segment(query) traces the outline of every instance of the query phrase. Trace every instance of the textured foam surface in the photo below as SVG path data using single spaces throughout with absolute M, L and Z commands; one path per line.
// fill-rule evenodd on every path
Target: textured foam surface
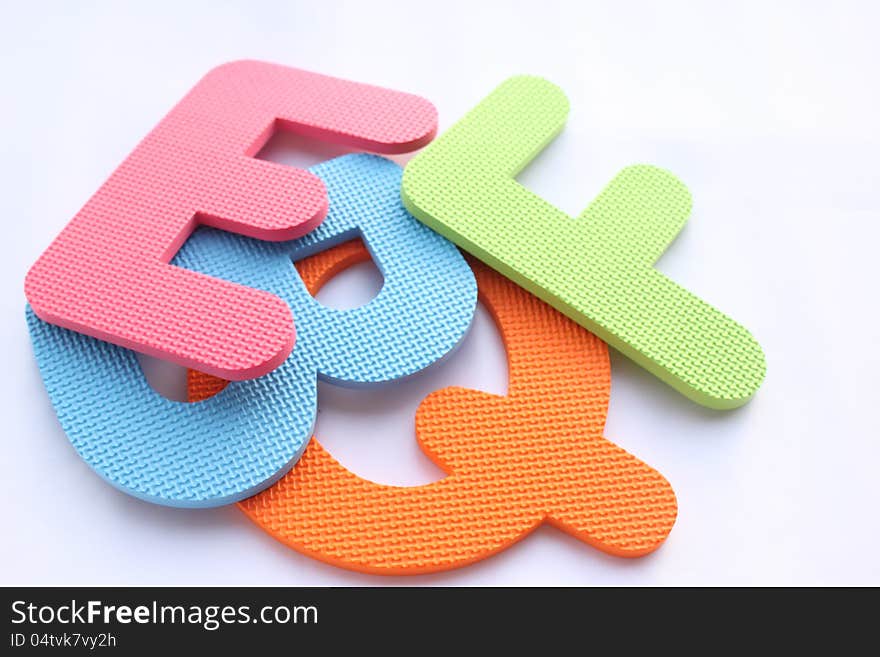
M 520 185 L 513 177 L 564 127 L 569 103 L 559 88 L 542 79 L 522 76 L 506 81 L 407 165 L 401 190 L 406 207 L 419 219 L 561 311 L 694 401 L 713 408 L 732 408 L 744 404 L 760 386 L 765 373 L 765 358 L 759 345 L 745 328 L 655 270 L 652 266 L 686 222 L 692 201 L 686 187 L 668 172 L 649 166 L 626 167 L 577 218 L 572 218 Z
M 359 571 L 386 574 L 417 574 L 449 569 L 475 562 L 507 547 L 545 521 L 610 554 L 633 557 L 655 550 L 667 536 L 678 514 L 675 496 L 668 482 L 660 474 L 602 436 L 610 386 L 610 369 L 606 345 L 558 312 L 482 264 L 473 262 L 481 297 L 496 320 L 509 356 L 509 393 L 503 397 L 461 388 L 446 388 L 428 396 L 417 411 L 416 430 L 420 446 L 449 476 L 435 483 L 409 488 L 380 485 L 360 478 L 342 466 L 313 439 L 297 466 L 270 489 L 238 505 L 261 527 L 288 546 L 326 562 Z M 348 244 L 346 250 L 325 252 L 299 264 L 303 279 L 313 292 L 337 270 L 366 257 L 364 249 Z M 189 395 L 192 400 L 205 399 L 223 389 L 226 382 L 197 372 L 189 372 Z
M 328 207 L 323 183 L 307 171 L 253 158 L 276 129 L 285 129 L 366 150 L 395 153 L 422 147 L 436 132 L 436 110 L 427 100 L 411 95 L 265 63 L 244 61 L 223 65 L 209 72 L 133 151 L 58 236 L 30 270 L 25 285 L 27 299 L 40 319 L 140 352 L 236 380 L 257 377 L 279 366 L 291 351 L 296 336 L 290 310 L 279 297 L 167 264 L 198 223 L 265 240 L 289 240 L 307 233 L 320 223 Z
M 280 243 L 260 241 L 209 228 L 199 229 L 180 251 L 173 264 L 279 295 L 300 319 L 299 339 L 293 352 L 279 368 L 258 379 L 233 383 L 218 396 L 196 405 L 165 400 L 148 386 L 133 352 L 44 322 L 28 310 L 28 322 L 40 371 L 62 426 L 81 457 L 111 484 L 137 497 L 169 506 L 216 506 L 242 499 L 273 483 L 293 465 L 311 436 L 316 412 L 316 377 L 353 385 L 390 381 L 413 374 L 447 354 L 463 337 L 472 320 L 477 296 L 475 277 L 455 246 L 409 216 L 399 199 L 400 166 L 377 156 L 350 154 L 311 169 L 325 182 L 331 204 L 326 220 L 313 232 L 297 240 Z M 292 262 L 360 235 L 385 279 L 378 296 L 362 307 L 341 311 L 324 307 L 309 294 Z

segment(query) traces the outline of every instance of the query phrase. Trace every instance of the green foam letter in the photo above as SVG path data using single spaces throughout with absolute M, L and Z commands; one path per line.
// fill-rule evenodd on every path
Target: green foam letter
M 685 186 L 669 172 L 644 164 L 623 169 L 577 219 L 569 216 L 516 182 L 515 176 L 561 131 L 568 115 L 568 101 L 558 87 L 541 78 L 522 76 L 507 80 L 406 166 L 401 192 L 406 207 L 418 219 L 547 302 L 694 401 L 719 410 L 738 407 L 748 401 L 761 384 L 766 370 L 764 355 L 758 343 L 745 328 L 654 269 L 655 262 L 686 223 L 692 202 Z

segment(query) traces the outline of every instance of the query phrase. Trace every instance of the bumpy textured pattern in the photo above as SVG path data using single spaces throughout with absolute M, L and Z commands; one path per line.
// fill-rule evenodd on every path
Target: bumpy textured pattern
M 515 77 L 505 82 L 407 165 L 401 191 L 408 210 L 422 221 L 564 313 L 694 401 L 721 410 L 742 405 L 757 391 L 765 374 L 765 358 L 759 345 L 745 328 L 652 268 L 654 263 L 685 224 L 692 205 L 688 191 L 671 173 L 649 166 L 633 166 L 623 170 L 578 218 L 572 218 L 520 185 L 513 177 L 564 127 L 569 105 L 560 89 L 539 77 Z
M 315 296 L 323 285 L 337 274 L 356 264 L 370 260 L 369 252 L 360 238 L 355 238 L 339 244 L 327 250 L 294 262 L 296 270 L 309 294 Z M 187 373 L 187 396 L 189 401 L 194 402 L 205 400 L 216 395 L 229 385 L 229 381 L 191 369 Z
M 375 484 L 350 473 L 313 439 L 295 468 L 271 488 L 239 505 L 253 521 L 290 547 L 337 566 L 380 574 L 418 574 L 454 568 L 480 560 L 514 543 L 545 521 L 600 549 L 619 556 L 635 557 L 656 549 L 667 536 L 677 516 L 676 498 L 668 482 L 659 473 L 602 437 L 610 387 L 610 371 L 607 348 L 600 340 L 487 267 L 473 261 L 482 300 L 492 312 L 507 349 L 510 381 L 506 398 L 463 388 L 448 388 L 429 395 L 417 411 L 416 430 L 420 446 L 449 476 L 429 485 L 405 488 Z M 346 252 L 324 252 L 301 264 L 300 272 L 313 293 L 337 270 L 367 256 L 355 243 Z M 189 395 L 192 400 L 205 399 L 223 388 L 226 382 L 197 372 L 189 372 Z
M 399 201 L 400 166 L 377 156 L 349 155 L 311 169 L 325 182 L 331 203 L 327 219 L 311 234 L 287 243 L 268 243 L 208 228 L 199 229 L 179 252 L 174 264 L 271 292 L 285 301 L 301 321 L 298 343 L 289 358 L 277 369 L 259 379 L 232 383 L 223 393 L 198 405 L 167 401 L 149 387 L 131 351 L 43 322 L 28 309 L 28 320 L 37 360 L 49 395 L 64 430 L 83 459 L 111 484 L 136 497 L 171 506 L 208 507 L 240 500 L 271 484 L 294 464 L 310 437 L 316 415 L 316 377 L 353 385 L 383 382 L 411 375 L 447 354 L 463 337 L 473 317 L 477 295 L 475 277 L 454 245 L 410 217 Z M 323 307 L 309 293 L 292 264 L 296 260 L 361 235 L 385 278 L 379 295 L 362 307 L 343 311 Z
M 291 240 L 318 226 L 328 207 L 322 181 L 306 171 L 253 158 L 277 127 L 377 152 L 402 152 L 423 146 L 436 132 L 436 111 L 428 101 L 415 96 L 266 63 L 242 61 L 221 66 L 209 72 L 124 161 L 35 263 L 24 284 L 28 301 L 41 319 L 127 348 L 239 381 L 265 374 L 282 363 L 293 348 L 295 333 L 289 307 L 277 296 L 170 266 L 168 262 L 198 223 L 261 239 Z

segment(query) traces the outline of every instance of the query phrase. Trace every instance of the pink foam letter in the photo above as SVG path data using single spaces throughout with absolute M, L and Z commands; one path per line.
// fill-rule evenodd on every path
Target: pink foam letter
M 280 66 L 242 60 L 212 69 L 129 155 L 34 264 L 25 280 L 25 294 L 37 316 L 48 322 L 229 380 L 242 380 L 265 374 L 285 361 L 296 338 L 291 313 L 284 302 L 272 294 L 178 268 L 168 263 L 198 223 L 260 239 L 278 241 L 296 238 L 316 227 L 326 215 L 328 201 L 323 183 L 307 171 L 253 158 L 277 128 L 375 152 L 398 153 L 423 147 L 436 133 L 437 118 L 434 106 L 420 97 Z

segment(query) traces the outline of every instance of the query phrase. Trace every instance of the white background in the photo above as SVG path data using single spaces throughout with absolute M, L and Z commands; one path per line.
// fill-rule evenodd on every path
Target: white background
M 0 550 L 0 584 L 878 584 L 880 465 L 877 255 L 880 248 L 880 114 L 878 20 L 875 3 L 661 3 L 459 2 L 179 3 L 5 3 L 0 20 L 3 221 L 2 330 L 5 375 L 1 380 L 0 490 L 5 513 Z M 691 222 L 659 264 L 659 269 L 749 327 L 766 351 L 770 371 L 754 401 L 735 412 L 713 412 L 696 406 L 616 354 L 613 358 L 613 393 L 606 435 L 665 474 L 679 497 L 679 519 L 664 547 L 637 561 L 610 557 L 546 526 L 512 548 L 475 566 L 429 577 L 385 578 L 344 571 L 299 555 L 264 534 L 233 507 L 202 511 L 169 510 L 130 498 L 101 482 L 70 448 L 44 392 L 26 334 L 22 281 L 27 268 L 134 145 L 207 70 L 221 62 L 246 57 L 272 61 L 425 95 L 437 105 L 444 130 L 507 76 L 518 73 L 542 74 L 565 89 L 573 106 L 567 129 L 521 177 L 523 183 L 575 215 L 623 165 L 644 161 L 671 169 L 689 186 L 695 202 Z M 442 475 L 415 445 L 411 417 L 424 394 L 451 383 L 503 393 L 507 381 L 503 350 L 490 320 L 482 312 L 461 353 L 407 385 L 367 393 L 320 388 L 320 440 L 350 469 L 375 481 L 403 484 L 427 483 Z M 378 277 L 368 266 L 335 279 L 322 297 L 330 304 L 367 299 Z M 275 160 L 299 162 L 295 139 L 272 147 Z

